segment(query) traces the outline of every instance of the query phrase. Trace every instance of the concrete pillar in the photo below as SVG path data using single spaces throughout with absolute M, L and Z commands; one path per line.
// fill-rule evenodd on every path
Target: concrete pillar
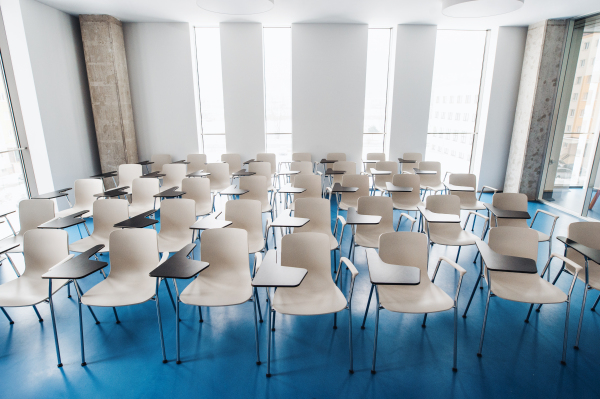
M 547 20 L 529 26 L 526 43 L 518 97 L 504 188 L 504 192 L 520 192 L 526 194 L 529 200 L 537 199 L 542 177 L 544 160 L 548 142 L 556 100 L 567 31 L 567 20 Z
M 124 43 L 122 25 L 120 21 L 113 17 L 106 15 L 79 15 L 93 113 L 102 172 L 115 171 L 120 164 L 138 162 L 138 154 L 130 94 L 130 89 Z M 109 183 L 108 179 L 104 182 Z

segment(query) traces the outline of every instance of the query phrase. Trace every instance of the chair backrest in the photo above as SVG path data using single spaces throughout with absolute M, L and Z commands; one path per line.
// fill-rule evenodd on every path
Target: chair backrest
M 242 169 L 242 162 L 241 155 L 239 154 L 222 154 L 221 157 L 221 161 L 227 163 L 229 166 L 229 173 L 230 175 L 235 172 Z
M 447 214 L 454 214 L 460 216 L 460 197 L 453 195 L 431 195 L 427 197 L 425 203 L 426 205 L 426 209 L 436 213 Z
M 20 230 L 18 234 L 23 237 L 24 233 L 32 229 L 37 229 L 38 226 L 54 218 L 55 216 L 55 212 L 54 201 L 47 199 L 28 199 L 26 200 L 22 200 L 19 204 L 18 209 L 20 224 Z
M 191 199 L 181 199 L 171 199 L 163 200 L 161 204 L 160 221 L 161 222 L 159 235 L 185 240 L 188 239 L 191 244 L 192 233 L 189 228 L 196 222 L 195 201 Z
M 248 167 L 248 171 L 250 172 L 254 172 L 259 176 L 264 176 L 269 184 L 271 181 L 271 175 L 272 177 L 271 169 L 271 165 L 269 162 L 265 162 L 261 161 L 262 162 L 251 162 Z
M 98 194 L 103 192 L 102 180 L 98 179 L 79 179 L 74 182 L 74 191 L 75 201 L 74 205 L 78 208 L 82 208 L 87 209 L 91 211 L 93 208 L 93 204 L 96 199 L 93 194 Z
M 256 159 L 256 161 L 263 162 L 269 162 L 271 167 L 271 175 L 274 175 L 277 171 L 277 165 L 276 154 L 272 153 L 258 153 Z
M 342 175 L 333 175 L 333 184 L 337 183 L 341 183 L 343 176 L 348 175 L 356 175 L 356 163 L 351 161 L 338 161 L 333 164 L 332 169 L 338 171 L 345 171 L 346 173 Z
M 239 183 L 239 188 L 243 190 L 248 190 L 249 192 L 243 195 L 244 199 L 253 200 L 257 200 L 261 202 L 263 211 L 267 208 L 269 204 L 268 193 L 268 185 L 267 180 L 264 176 L 255 175 L 251 176 L 244 176 L 240 178 Z
M 568 238 L 576 241 L 581 244 L 594 249 L 600 250 L 600 222 L 576 222 L 569 224 L 567 236 Z M 581 254 L 567 247 L 567 257 L 585 268 L 585 259 Z M 589 259 L 588 264 L 590 268 L 598 265 Z M 572 272 L 572 268 L 567 264 L 567 268 Z
M 380 235 L 379 240 L 379 255 L 383 262 L 394 265 L 410 266 L 419 268 L 421 273 L 421 284 L 431 282 L 428 273 L 428 243 L 427 236 L 423 234 L 415 232 L 391 232 Z
M 165 190 L 176 186 L 181 188 L 183 179 L 186 178 L 187 170 L 187 165 L 183 164 L 165 164 L 163 166 L 162 173 L 164 173 L 162 189 Z
M 248 234 L 248 242 L 264 241 L 262 226 L 262 205 L 260 201 L 248 199 L 228 200 L 225 205 L 224 219 L 233 222 L 228 228 L 239 229 L 244 229 Z M 204 240 L 204 232 L 201 239 Z
M 197 216 L 203 215 L 211 212 L 212 206 L 210 184 L 210 180 L 205 178 L 184 178 L 182 181 L 182 189 L 185 193 L 182 198 L 195 200 L 196 217 Z
M 397 174 L 393 176 L 392 181 L 393 185 L 400 187 L 411 187 L 414 189 L 410 192 L 396 192 L 392 193 L 392 198 L 395 204 L 401 209 L 400 206 L 408 206 L 413 207 L 421 203 L 420 192 L 420 176 L 415 174 Z
M 380 161 L 382 162 L 386 160 L 385 157 L 385 153 L 367 153 L 366 158 L 366 160 L 375 160 Z
M 342 201 L 349 204 L 357 204 L 359 198 L 365 196 L 369 196 L 369 176 L 363 175 L 350 174 L 348 175 L 343 175 L 342 182 L 342 187 L 358 187 L 358 191 L 354 192 L 346 192 L 342 193 L 341 200 Z
M 363 196 L 358 199 L 358 208 L 357 210 L 359 214 L 381 216 L 382 218 L 379 224 L 373 225 L 358 225 L 356 230 L 357 234 L 367 235 L 371 236 L 388 232 L 393 231 L 393 202 L 391 197 L 383 196 Z
M 127 200 L 123 199 L 108 199 L 104 200 L 99 200 L 95 201 L 93 206 L 94 220 L 94 227 L 92 235 L 101 237 L 107 240 L 111 232 L 120 229 L 114 227 L 114 225 L 129 218 L 128 206 L 129 204 Z
M 118 168 L 118 183 L 120 187 L 127 186 L 132 187 L 133 180 L 138 178 L 143 175 L 143 169 L 142 165 L 136 164 L 121 164 Z
M 307 275 L 299 287 L 293 288 L 295 290 L 317 292 L 335 287 L 331 273 L 330 244 L 328 235 L 320 233 L 307 232 L 305 233 L 297 233 L 285 235 L 282 239 L 281 244 L 281 265 L 283 266 L 303 268 L 308 270 Z
M 331 204 L 327 199 L 321 198 L 301 198 L 296 199 L 294 217 L 307 218 L 311 220 L 305 225 L 294 229 L 294 233 L 309 232 L 316 232 L 325 234 L 329 236 L 332 236 L 331 227 L 330 208 Z
M 162 171 L 163 165 L 168 164 L 172 162 L 172 158 L 171 155 L 167 154 L 153 154 L 150 159 L 153 164 L 151 164 L 151 171 L 153 172 L 158 171 Z
M 538 232 L 529 228 L 506 226 L 491 228 L 489 232 L 489 245 L 492 250 L 503 255 L 513 256 L 533 259 L 537 262 L 538 250 Z
M 251 279 L 248 263 L 248 234 L 245 229 L 229 228 L 224 229 L 215 229 L 207 230 L 202 233 L 201 260 L 210 263 L 210 267 L 202 272 L 202 278 L 218 278 L 229 284 L 237 285 L 243 283 L 250 287 Z
M 302 193 L 294 194 L 294 199 L 297 200 L 303 198 L 322 198 L 321 176 L 317 175 L 306 175 L 300 174 L 295 177 L 292 185 L 295 187 L 304 188 L 307 190 Z
M 420 174 L 421 182 L 421 186 L 428 186 L 433 187 L 441 184 L 441 163 L 433 161 L 423 161 L 419 163 L 418 168 L 422 170 L 431 171 L 435 171 L 437 174 Z
M 160 186 L 158 178 L 135 178 L 132 183 L 132 196 L 131 205 L 140 206 L 149 206 L 148 210 L 153 209 L 155 204 L 155 200 L 154 196 L 160 192 Z M 156 200 L 156 205 L 158 205 L 160 201 Z
M 290 183 L 293 185 L 296 177 L 300 175 L 312 175 L 313 173 L 313 166 L 312 162 L 305 161 L 301 161 L 299 162 L 291 162 L 290 165 L 290 170 L 293 171 L 299 171 L 300 173 L 296 175 L 291 175 L 290 178 Z
M 188 162 L 190 162 L 187 166 L 187 173 L 193 173 L 206 168 L 207 160 L 206 154 L 188 154 L 187 159 Z
M 328 153 L 326 159 L 330 160 L 341 161 L 346 161 L 346 154 L 344 153 Z
M 516 211 L 527 211 L 528 203 L 526 194 L 520 193 L 495 193 L 492 198 L 492 205 L 500 209 Z M 527 221 L 524 219 L 520 219 L 496 218 L 492 213 L 490 223 L 491 226 L 506 226 L 521 227 L 525 228 L 528 227 Z
M 138 281 L 152 278 L 147 274 L 157 267 L 159 260 L 158 243 L 156 230 L 150 229 L 118 229 L 111 233 L 109 239 L 109 246 L 110 250 L 109 254 L 111 267 L 110 268 L 109 279 L 117 278 L 126 279 L 132 281 Z
M 211 174 L 208 177 L 210 181 L 210 187 L 211 191 L 220 191 L 226 188 L 230 185 L 229 170 L 229 165 L 226 163 L 207 163 L 207 172 Z
M 312 162 L 312 157 L 310 153 L 293 153 L 292 156 L 292 161 L 296 162 L 300 162 L 305 161 Z
M 24 276 L 41 278 L 42 275 L 59 262 L 69 256 L 68 239 L 68 235 L 65 230 L 51 229 L 31 229 L 24 234 L 23 251 L 24 255 L 25 267 Z
M 392 182 L 394 175 L 398 173 L 398 163 L 391 161 L 383 161 L 375 163 L 375 169 L 383 171 L 389 171 L 392 173 L 389 175 L 375 175 L 375 184 L 381 187 L 386 187 L 386 182 Z
M 456 174 L 452 173 L 449 177 L 449 183 L 453 185 L 460 186 L 471 187 L 475 190 L 471 192 L 461 191 L 456 191 L 450 190 L 452 195 L 457 195 L 460 199 L 462 205 L 473 205 L 477 203 L 477 198 L 476 191 L 477 185 L 476 176 L 473 174 Z
M 422 160 L 422 154 L 420 153 L 404 153 L 402 158 L 408 160 L 414 160 L 417 162 L 413 163 L 402 163 L 402 169 L 401 169 L 403 173 L 414 173 L 413 168 L 419 168 L 419 164 Z

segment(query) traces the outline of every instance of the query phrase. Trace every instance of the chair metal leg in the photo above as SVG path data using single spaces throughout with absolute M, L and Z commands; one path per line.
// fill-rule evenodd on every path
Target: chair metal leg
M 57 356 L 57 367 L 61 367 L 63 366 L 61 361 L 59 345 L 57 334 L 57 330 L 56 326 L 52 296 L 52 279 L 48 279 L 49 285 L 49 302 L 53 327 L 54 338 L 55 340 L 55 345 Z M 2 309 L 13 325 L 12 321 L 6 313 L 3 308 Z
M 164 279 L 165 284 L 169 295 L 170 297 L 171 302 L 174 310 L 176 310 L 176 306 L 169 286 L 168 281 L 167 279 Z
M 479 273 L 478 277 L 475 284 L 471 295 L 469 299 L 468 303 L 462 316 L 464 318 L 468 317 L 467 316 L 467 313 L 469 309 L 471 303 L 475 293 L 477 289 L 477 287 L 482 277 L 481 273 Z
M 565 365 L 566 363 L 566 354 L 568 335 L 569 314 L 570 312 L 570 296 L 567 302 L 566 312 L 565 327 L 563 344 L 563 348 L 561 364 Z
M 273 315 L 272 320 L 271 331 L 275 331 L 275 326 L 276 312 L 274 312 Z
M 378 335 L 379 314 L 380 310 L 380 305 L 378 293 L 377 289 L 375 290 L 376 294 L 376 317 L 375 324 L 374 337 L 374 341 L 373 358 L 372 365 L 371 374 L 375 374 L 376 372 L 375 368 L 376 360 L 377 341 Z
M 491 294 L 491 290 L 489 284 L 488 287 L 488 291 L 485 310 L 481 336 L 480 340 L 479 349 L 477 356 L 480 357 L 482 356 L 482 349 L 485 331 L 488 313 Z
M 257 305 L 258 309 L 259 321 L 261 323 L 263 323 L 262 311 L 261 310 L 260 303 L 260 299 L 257 288 L 254 288 L 255 298 Z
M 595 311 L 595 309 L 597 305 L 600 300 L 600 294 L 597 299 L 594 303 L 592 309 L 591 307 L 591 311 Z
M 176 315 L 175 319 L 176 323 L 176 364 L 181 364 L 180 355 L 180 330 L 179 326 L 180 324 L 179 311 L 180 303 L 179 298 L 178 296 L 176 303 Z
M 584 311 L 587 295 L 588 290 L 588 286 L 587 283 L 585 284 L 582 304 L 579 322 L 577 334 L 576 338 L 576 342 L 574 347 L 575 349 L 579 349 L 579 343 L 582 326 Z
M 422 328 L 425 328 L 426 326 L 427 313 L 425 313 L 424 316 L 422 324 Z
M 529 323 L 529 319 L 532 311 L 535 304 L 531 304 L 526 318 L 525 321 L 525 323 Z
M 458 263 L 458 261 L 460 253 L 462 246 L 459 246 L 455 262 Z
M 271 378 L 270 366 L 271 354 L 272 334 L 271 327 L 272 313 L 270 301 L 268 303 L 268 318 L 269 328 L 267 332 L 268 332 L 268 355 L 267 368 L 267 372 L 266 376 Z
M 549 246 L 548 253 L 548 259 L 550 260 L 552 249 L 552 238 L 550 238 L 550 240 L 548 242 Z M 547 281 L 550 281 L 550 266 L 549 264 L 547 271 Z
M 67 298 L 71 298 L 70 287 L 70 283 L 71 282 L 67 283 L 67 294 L 68 292 Z
M 458 311 L 457 304 L 455 304 L 454 309 L 454 341 L 453 362 L 453 371 L 457 372 L 457 325 Z
M 259 307 L 258 300 L 256 296 L 256 290 L 255 288 L 253 305 L 254 314 L 254 318 L 253 316 L 254 322 L 255 335 L 256 353 L 257 359 L 256 364 L 259 365 L 261 364 L 259 346 L 258 328 L 257 315 L 257 307 Z
M 375 285 L 372 285 L 371 288 L 366 308 L 365 313 L 361 327 L 361 329 L 365 329 L 365 324 L 369 308 L 373 292 Z
M 34 305 L 33 304 L 33 308 L 38 318 L 39 322 L 43 322 L 43 319 L 40 314 L 36 306 Z
M 349 339 L 350 359 L 350 366 L 349 373 L 352 374 L 354 373 L 353 366 L 353 347 L 352 326 L 352 319 L 351 300 L 348 304 L 348 308 L 349 330 Z
M 8 320 L 10 325 L 14 324 L 14 322 L 10 317 L 3 307 L 0 307 L 0 308 L 5 316 Z
M 165 348 L 163 331 L 161 314 L 160 309 L 159 297 L 158 292 L 159 290 L 160 278 L 157 278 L 155 296 L 156 305 L 157 309 L 157 313 L 159 329 L 161 342 L 161 346 L 162 354 L 163 358 L 162 363 L 167 363 Z
M 120 324 L 120 320 L 119 320 L 117 312 L 115 307 L 112 308 L 115 316 L 116 322 L 116 324 Z
M 5 255 L 12 267 L 17 276 L 18 277 L 22 276 L 21 275 L 8 253 L 8 251 Z
M 199 316 L 199 323 L 202 323 L 203 321 L 202 313 L 201 308 L 201 306 L 198 306 Z
M 95 324 L 100 324 L 100 322 L 97 318 L 95 314 L 90 306 L 87 306 L 87 307 L 95 321 Z
M 84 346 L 83 325 L 82 320 L 81 299 L 81 298 L 78 292 L 78 308 L 79 320 L 80 332 L 81 354 L 81 366 L 86 366 Z

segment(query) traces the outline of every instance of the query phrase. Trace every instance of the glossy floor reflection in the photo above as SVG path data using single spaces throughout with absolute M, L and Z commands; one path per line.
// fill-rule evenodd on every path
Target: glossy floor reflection
M 256 366 L 252 303 L 226 308 L 203 309 L 204 322 L 199 324 L 197 309 L 184 304 L 181 309 L 181 365 L 175 364 L 175 317 L 165 287 L 161 286 L 160 294 L 168 363 L 162 364 L 155 304 L 151 302 L 118 310 L 121 323 L 116 325 L 111 309 L 94 309 L 102 324 L 95 325 L 88 311 L 83 312 L 87 367 L 80 367 L 80 344 L 76 300 L 67 296 L 66 287 L 54 296 L 63 368 L 57 368 L 49 308 L 47 304 L 38 305 L 45 322 L 39 323 L 32 308 L 6 309 L 16 323 L 12 326 L 0 315 L 0 390 L 2 397 L 173 397 L 187 395 L 207 397 L 400 397 L 580 397 L 600 396 L 598 373 L 600 315 L 589 310 L 599 293 L 592 291 L 588 297 L 579 351 L 573 349 L 584 285 L 578 281 L 573 294 L 566 367 L 560 364 L 566 304 L 545 306 L 540 313 L 534 313 L 529 324 L 523 323 L 529 306 L 492 297 L 482 358 L 476 356 L 483 317 L 485 290 L 477 290 L 467 319 L 459 318 L 458 335 L 458 372 L 452 372 L 453 311 L 430 315 L 425 329 L 421 327 L 422 315 L 402 315 L 381 310 L 376 376 L 370 373 L 373 345 L 374 312 L 371 306 L 365 331 L 360 329 L 370 287 L 364 249 L 357 249 L 355 263 L 359 271 L 353 299 L 354 375 L 348 373 L 347 312 L 340 312 L 337 331 L 332 329 L 332 315 L 304 317 L 277 315 L 271 378 L 265 378 L 267 333 L 266 322 L 259 326 L 262 366 Z M 463 311 L 477 276 L 473 248 L 464 248 L 458 262 L 467 269 L 459 302 L 459 313 Z M 435 282 L 452 294 L 458 277 L 451 267 L 442 267 Z M 456 257 L 456 249 L 434 246 L 430 259 L 431 274 L 440 254 Z M 568 224 L 577 219 L 562 213 L 554 235 L 566 234 Z M 16 278 L 5 261 L 0 269 L 0 283 Z M 79 282 L 85 291 L 101 280 L 101 275 L 97 273 Z M 547 243 L 540 245 L 538 268 L 543 268 L 547 258 Z M 532 214 L 538 209 L 556 210 L 531 202 L 528 209 Z M 549 229 L 550 222 L 540 217 L 538 229 Z M 557 285 L 567 290 L 570 279 L 563 276 Z M 69 229 L 70 239 L 80 238 L 77 228 Z M 266 309 L 264 289 L 260 292 L 263 315 Z M 344 255 L 348 250 L 350 234 L 345 234 Z M 554 240 L 554 251 L 563 252 L 562 244 Z M 22 255 L 15 255 L 19 267 L 23 268 Z M 552 266 L 552 276 L 560 269 L 558 262 Z M 482 226 L 478 220 L 475 231 L 480 233 Z M 403 222 L 401 229 L 408 229 L 408 222 Z M 181 280 L 180 291 L 187 284 Z

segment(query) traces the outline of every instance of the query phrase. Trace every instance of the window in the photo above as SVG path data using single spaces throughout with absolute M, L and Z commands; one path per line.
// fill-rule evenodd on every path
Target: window
M 583 93 L 582 97 L 582 101 L 587 101 L 588 97 L 588 92 L 584 93 Z
M 291 160 L 292 150 L 292 107 L 291 66 L 291 28 L 263 28 L 264 57 L 265 103 L 266 147 L 266 152 L 275 153 L 279 161 L 286 161 Z
M 221 65 L 220 42 L 220 28 L 195 28 L 198 82 L 199 86 L 200 106 L 203 151 L 207 156 L 208 162 L 219 162 L 221 155 L 226 152 L 226 145 Z
M 590 49 L 589 48 L 589 46 L 590 42 L 585 42 L 584 45 L 584 50 Z
M 574 109 L 570 109 L 569 114 L 570 117 L 573 117 L 575 113 L 575 110 Z
M 438 30 L 437 34 L 432 87 L 432 96 L 441 96 L 444 100 L 449 98 L 449 104 L 453 104 L 456 97 L 456 105 L 441 105 L 435 108 L 440 111 L 444 120 L 444 113 L 448 112 L 448 118 L 446 122 L 442 122 L 441 131 L 455 133 L 447 141 L 432 134 L 428 134 L 428 150 L 425 155 L 425 159 L 441 161 L 443 172 L 468 173 L 470 169 L 470 162 L 473 145 L 479 94 L 481 81 L 486 37 L 487 31 Z M 428 132 L 432 132 L 434 116 L 434 111 L 430 109 L 429 127 Z M 462 112 L 455 112 L 457 107 Z M 458 156 L 462 151 L 463 157 Z
M 566 131 L 567 132 L 571 132 L 572 127 L 571 125 L 567 125 L 566 128 L 565 132 Z
M 582 61 L 581 59 L 580 66 L 583 67 L 584 67 L 586 62 L 586 61 L 584 58 Z
M 582 78 L 581 76 L 580 76 L 576 78 L 576 84 L 581 84 Z
M 580 115 L 578 116 L 583 117 L 584 117 L 585 113 L 585 109 L 583 109 L 580 111 Z
M 392 29 L 368 29 L 367 68 L 365 98 L 365 112 L 363 133 L 363 159 L 366 159 L 366 153 L 380 153 L 384 152 L 385 140 L 387 97 L 391 30 Z
M 578 99 L 578 93 L 573 93 L 572 100 L 575 101 Z

